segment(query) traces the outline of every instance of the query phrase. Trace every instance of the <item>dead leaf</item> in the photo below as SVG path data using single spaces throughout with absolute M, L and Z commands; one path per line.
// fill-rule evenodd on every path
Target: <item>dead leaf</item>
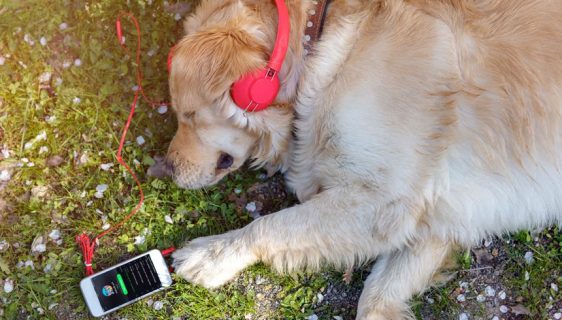
M 526 307 L 520 304 L 519 303 L 518 305 L 511 307 L 511 312 L 516 315 L 526 315 L 530 316 L 531 314 L 530 310 Z
M 477 263 L 481 265 L 488 265 L 493 260 L 493 256 L 489 253 L 488 249 L 484 248 L 480 248 L 476 249 L 471 250 L 475 256 Z
M 61 157 L 57 155 L 56 155 L 49 158 L 46 163 L 48 167 L 57 167 L 63 163 L 64 159 Z

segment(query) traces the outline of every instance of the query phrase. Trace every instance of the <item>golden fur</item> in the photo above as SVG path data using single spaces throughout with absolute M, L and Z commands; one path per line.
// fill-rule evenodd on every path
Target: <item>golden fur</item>
M 329 8 L 323 35 L 309 56 L 305 56 L 302 38 L 312 0 L 288 0 L 292 29 L 290 49 L 280 76 L 283 86 L 275 104 L 263 112 L 247 113 L 234 105 L 228 93 L 233 82 L 249 71 L 265 66 L 274 43 L 277 14 L 272 0 L 205 0 L 185 22 L 186 35 L 176 46 L 170 80 L 172 101 L 180 126 L 170 146 L 168 158 L 175 168 L 172 177 L 181 187 L 198 188 L 213 184 L 251 158 L 255 165 L 286 172 L 288 185 L 297 195 L 302 204 L 259 219 L 244 228 L 221 235 L 195 239 L 174 254 L 176 272 L 191 281 L 212 288 L 223 284 L 249 265 L 262 260 L 278 270 L 317 269 L 326 264 L 346 268 L 377 258 L 359 302 L 358 319 L 398 319 L 412 317 L 405 301 L 427 287 L 455 245 L 469 246 L 492 234 L 562 222 L 562 2 L 538 0 L 333 0 Z M 217 160 L 226 153 L 234 158 L 230 168 L 218 168 Z

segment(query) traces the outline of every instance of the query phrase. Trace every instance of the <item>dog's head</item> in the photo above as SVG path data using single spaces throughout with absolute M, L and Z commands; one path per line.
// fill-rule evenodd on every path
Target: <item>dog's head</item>
M 293 110 L 287 107 L 287 99 L 281 94 L 273 106 L 264 111 L 247 114 L 233 103 L 230 93 L 231 85 L 245 74 L 266 66 L 274 42 L 275 20 L 265 24 L 261 18 L 264 13 L 253 10 L 238 1 L 224 1 L 208 0 L 203 2 L 185 22 L 186 35 L 174 48 L 169 81 L 172 105 L 178 120 L 178 129 L 169 147 L 167 158 L 168 167 L 173 180 L 182 188 L 200 188 L 214 184 L 230 172 L 239 168 L 250 158 L 255 159 L 254 164 L 258 166 L 268 164 L 281 167 L 288 145 Z

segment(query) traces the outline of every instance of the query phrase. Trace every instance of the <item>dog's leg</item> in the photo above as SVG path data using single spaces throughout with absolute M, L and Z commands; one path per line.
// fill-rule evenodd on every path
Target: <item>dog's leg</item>
M 357 320 L 392 320 L 415 319 L 406 303 L 412 295 L 424 291 L 451 251 L 451 244 L 435 239 L 431 239 L 417 243 L 412 247 L 407 247 L 390 254 L 380 256 L 373 268 L 372 272 L 367 279 L 359 302 Z
M 384 251 L 389 252 L 393 246 L 388 243 L 389 235 L 380 236 L 375 224 L 383 215 L 374 201 L 373 190 L 362 186 L 358 187 L 334 188 L 323 192 L 304 203 L 258 219 L 243 228 L 220 235 L 201 238 L 191 241 L 183 248 L 174 253 L 174 265 L 178 274 L 190 281 L 208 287 L 217 287 L 228 281 L 245 268 L 261 260 L 270 264 L 279 271 L 288 271 L 305 268 L 316 269 L 327 263 L 341 267 L 347 267 L 371 258 Z M 403 227 L 399 231 L 389 230 L 393 237 L 407 238 L 401 232 L 409 232 L 408 228 Z M 384 215 L 385 220 L 390 219 L 386 211 Z

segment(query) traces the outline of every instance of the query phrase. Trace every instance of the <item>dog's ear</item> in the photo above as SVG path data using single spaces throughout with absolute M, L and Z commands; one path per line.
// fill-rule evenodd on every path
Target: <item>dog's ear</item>
M 187 35 L 192 34 L 205 27 L 208 27 L 214 25 L 218 25 L 231 20 L 237 16 L 245 16 L 245 8 L 242 2 L 238 0 L 231 0 L 227 1 L 221 0 L 208 0 L 204 1 L 201 1 L 198 6 L 191 15 L 186 18 L 183 24 L 185 33 Z
M 173 98 L 181 100 L 186 91 L 195 91 L 210 99 L 215 99 L 229 90 L 230 86 L 243 75 L 256 69 L 265 67 L 268 58 L 267 49 L 258 39 L 239 27 L 233 26 L 207 29 L 187 36 L 178 43 L 174 49 L 174 54 L 172 61 L 170 79 L 170 89 Z M 173 101 L 172 103 L 181 105 L 184 101 Z

